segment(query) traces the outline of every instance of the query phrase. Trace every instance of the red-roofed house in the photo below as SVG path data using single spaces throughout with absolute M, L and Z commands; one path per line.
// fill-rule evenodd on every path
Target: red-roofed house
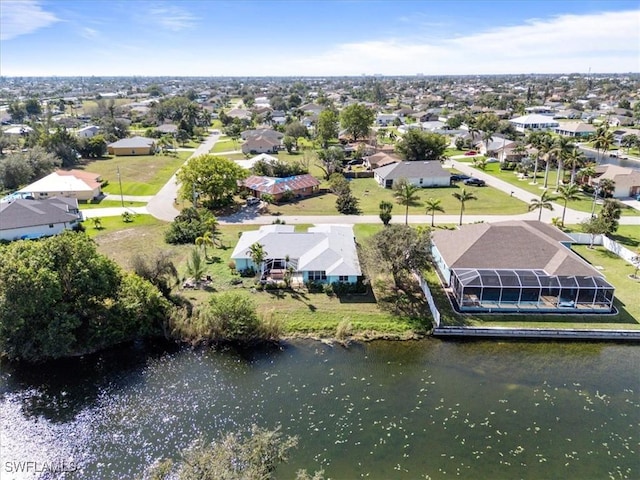
M 264 194 L 272 195 L 275 201 L 279 201 L 286 194 L 295 197 L 304 197 L 312 195 L 318 191 L 320 183 L 316 178 L 308 174 L 300 175 L 282 178 L 267 177 L 254 175 L 249 177 L 242 181 L 242 186 L 251 192 L 255 197 L 259 198 Z

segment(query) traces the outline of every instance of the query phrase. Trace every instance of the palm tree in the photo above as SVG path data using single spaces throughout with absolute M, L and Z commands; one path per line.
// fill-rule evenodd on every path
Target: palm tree
M 531 155 L 533 157 L 534 161 L 534 166 L 533 179 L 532 184 L 537 184 L 537 175 L 539 162 L 540 154 L 539 152 L 536 152 Z
M 462 188 L 460 192 L 455 192 L 451 194 L 461 203 L 460 216 L 459 225 L 462 225 L 462 221 L 463 213 L 465 209 L 465 202 L 472 200 L 477 200 L 477 197 L 471 192 L 467 192 L 465 188 Z
M 426 210 L 427 214 L 431 214 L 432 217 L 431 222 L 431 226 L 434 227 L 434 216 L 436 211 L 444 213 L 444 209 L 441 205 L 441 199 L 428 198 L 425 202 L 426 206 Z
M 208 259 L 207 246 L 214 247 L 214 237 L 212 231 L 205 231 L 202 236 L 197 237 L 195 240 L 195 244 L 198 246 L 202 246 L 204 250 L 205 259 Z
M 564 206 L 561 221 L 561 225 L 564 226 L 565 217 L 567 206 L 568 201 L 572 201 L 580 199 L 579 191 L 580 193 L 579 187 L 575 183 L 571 183 L 568 185 L 564 185 L 560 186 L 558 191 L 559 195 L 558 198 L 563 200 Z
M 590 162 L 585 165 L 576 173 L 579 178 L 581 184 L 585 184 L 584 180 L 585 176 L 587 179 L 586 184 L 590 184 L 591 179 L 596 173 L 595 169 L 596 163 Z
M 604 124 L 596 130 L 595 137 L 593 144 L 597 151 L 598 155 L 598 160 L 597 164 L 601 162 L 601 157 L 600 152 L 607 152 L 614 142 L 613 133 L 609 129 L 608 124 Z
M 394 184 L 394 197 L 400 204 L 406 206 L 405 215 L 405 224 L 408 224 L 408 212 L 409 206 L 417 205 L 418 195 L 418 187 L 408 182 L 407 178 L 401 178 Z
M 190 258 L 187 261 L 187 272 L 194 280 L 196 287 L 200 286 L 202 279 L 204 275 L 205 267 L 202 257 L 198 249 L 192 249 Z
M 577 148 L 574 147 L 572 151 L 568 155 L 565 161 L 565 166 L 570 167 L 571 171 L 570 184 L 575 184 L 576 176 L 577 169 L 582 167 L 586 161 L 586 157 L 584 153 Z
M 471 117 L 467 120 L 467 122 L 469 135 L 471 136 L 471 140 L 472 146 L 475 142 L 475 138 L 480 132 L 480 131 L 477 126 L 475 118 Z
M 538 222 L 541 220 L 542 210 L 545 209 L 553 211 L 553 206 L 551 202 L 556 198 L 549 195 L 549 191 L 545 190 L 540 198 L 541 199 L 533 199 L 530 203 L 528 207 L 528 211 L 533 211 L 537 209 L 539 210 Z
M 545 163 L 545 169 L 543 189 L 548 189 L 548 178 L 553 151 L 554 143 L 552 137 L 546 136 L 541 139 L 540 143 L 539 148 L 542 158 Z
M 485 130 L 482 134 L 482 139 L 485 145 L 485 155 L 489 156 L 489 145 L 490 143 L 493 139 L 493 135 L 496 131 L 489 130 Z
M 605 178 L 601 178 L 598 182 L 598 188 L 600 195 L 604 198 L 611 197 L 615 190 L 615 182 L 611 179 Z
M 571 153 L 575 145 L 570 141 L 568 137 L 558 137 L 554 142 L 552 150 L 553 155 L 557 160 L 557 175 L 556 186 L 555 190 L 558 191 L 561 181 L 562 177 L 562 173 L 564 161 Z
M 252 244 L 247 252 L 256 267 L 256 273 L 260 275 L 261 279 L 264 267 L 263 264 L 266 258 L 267 253 L 264 249 L 264 246 L 257 242 Z

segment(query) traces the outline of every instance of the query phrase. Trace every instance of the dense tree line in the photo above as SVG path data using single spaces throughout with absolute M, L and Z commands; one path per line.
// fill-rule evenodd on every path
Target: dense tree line
M 60 235 L 37 241 L 18 241 L 0 247 L 0 353 L 13 360 L 39 361 L 87 353 L 137 338 L 160 333 L 169 313 L 169 303 L 151 283 L 132 273 L 124 272 L 117 264 L 97 252 L 94 242 L 81 233 L 66 232 Z

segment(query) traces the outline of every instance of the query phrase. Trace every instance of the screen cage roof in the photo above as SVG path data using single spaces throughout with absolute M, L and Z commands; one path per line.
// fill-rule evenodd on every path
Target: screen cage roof
M 500 269 L 476 269 L 461 268 L 452 270 L 459 282 L 464 287 L 507 288 L 567 288 L 590 289 L 614 289 L 604 278 L 596 276 L 548 276 L 544 270 Z

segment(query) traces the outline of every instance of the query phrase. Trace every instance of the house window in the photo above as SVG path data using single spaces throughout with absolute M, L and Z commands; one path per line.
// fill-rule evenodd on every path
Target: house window
M 419 180 L 419 184 L 422 185 L 423 183 L 423 178 L 420 178 Z
M 326 272 L 327 271 L 309 271 L 308 276 L 309 280 L 312 281 L 316 281 L 325 280 L 327 279 Z
M 349 276 L 345 275 L 341 275 L 338 277 L 338 281 L 341 282 L 348 283 L 349 281 Z
M 54 225 L 53 224 L 49 224 L 49 228 L 54 228 Z

